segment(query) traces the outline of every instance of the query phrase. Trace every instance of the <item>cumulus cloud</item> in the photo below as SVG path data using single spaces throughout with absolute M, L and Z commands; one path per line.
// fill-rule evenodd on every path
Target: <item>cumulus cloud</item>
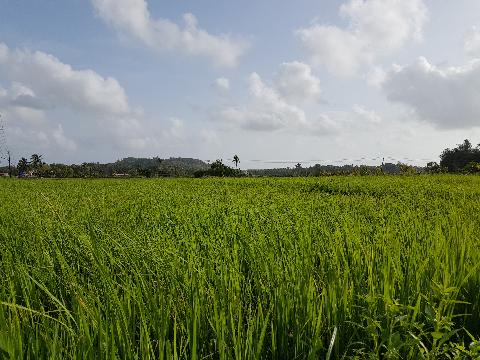
M 186 138 L 186 132 L 185 125 L 183 120 L 175 117 L 171 117 L 169 120 L 170 125 L 168 129 L 164 131 L 164 136 L 171 139 L 172 138 L 178 140 L 185 140 Z
M 198 26 L 197 20 L 193 14 L 185 14 L 183 18 L 184 24 L 180 26 L 168 19 L 152 19 L 146 0 L 91 0 L 98 15 L 110 25 L 122 34 L 137 39 L 150 48 L 160 51 L 175 51 L 189 55 L 206 57 L 213 61 L 216 65 L 230 67 L 235 66 L 240 58 L 248 49 L 249 45 L 246 40 L 239 38 L 233 38 L 227 34 L 213 35 Z
M 383 90 L 390 101 L 401 103 L 413 109 L 420 119 L 430 122 L 440 128 L 470 128 L 480 125 L 480 104 L 479 100 L 480 94 L 480 60 L 474 60 L 464 66 L 440 68 L 430 63 L 422 57 L 412 64 L 407 66 L 396 66 L 389 72 L 383 85 Z
M 315 119 L 309 120 L 305 110 L 293 100 L 302 100 L 306 97 L 319 95 L 318 83 L 309 71 L 305 82 L 315 85 L 306 90 L 295 87 L 305 79 L 305 71 L 298 71 L 298 68 L 305 70 L 304 66 L 297 66 L 301 63 L 292 63 L 294 70 L 289 66 L 282 65 L 274 86 L 267 86 L 258 73 L 252 73 L 249 78 L 249 99 L 246 105 L 240 106 L 226 106 L 216 110 L 210 115 L 214 120 L 228 127 L 234 127 L 254 131 L 279 131 L 283 130 L 316 135 L 323 135 L 337 133 L 344 131 L 358 130 L 380 122 L 380 117 L 374 112 L 356 104 L 351 111 L 334 111 L 323 113 Z M 301 73 L 300 80 L 295 82 L 290 73 Z M 289 82 L 295 85 L 289 91 L 284 85 Z M 279 78 L 289 79 L 289 81 L 279 82 Z
M 17 82 L 13 82 L 8 90 L 0 86 L 0 109 L 7 114 L 24 121 L 28 123 L 41 123 L 45 119 L 42 101 L 37 98 L 31 89 Z
M 320 100 L 321 91 L 320 84 L 320 80 L 315 76 L 313 74 L 310 66 L 301 62 L 295 61 L 293 62 L 285 63 L 281 64 L 275 80 L 275 84 L 277 91 L 286 99 L 295 102 L 301 102 L 311 100 L 317 101 Z
M 52 138 L 48 136 L 46 132 L 37 129 L 25 128 L 13 125 L 8 127 L 8 134 L 9 140 L 14 139 L 16 143 L 22 144 L 22 151 L 29 147 L 28 144 L 34 144 L 36 149 L 30 153 L 38 152 L 39 149 L 43 150 L 51 147 Z
M 373 130 L 382 120 L 380 116 L 373 110 L 371 110 L 359 105 L 354 105 L 349 111 L 331 111 L 323 113 L 314 121 L 310 122 L 308 128 L 309 131 L 316 135 L 340 134 L 344 133 L 368 130 Z
M 464 45 L 464 49 L 467 55 L 471 57 L 480 57 L 480 29 L 476 27 L 472 27 L 465 37 Z
M 32 133 L 40 133 L 47 134 L 42 142 L 59 147 L 66 150 L 76 150 L 75 141 L 67 137 L 61 125 L 49 122 L 47 114 L 51 111 L 60 110 L 68 110 L 74 115 L 85 115 L 84 126 L 92 127 L 92 137 L 96 136 L 99 131 L 112 136 L 112 140 L 120 144 L 127 144 L 126 138 L 145 136 L 137 118 L 138 112 L 130 107 L 125 91 L 115 78 L 103 77 L 91 69 L 77 70 L 53 56 L 44 52 L 14 49 L 10 49 L 7 45 L 0 43 L 0 80 L 9 83 L 9 88 L 0 88 L 0 111 L 4 112 L 15 126 L 23 129 L 25 134 Z M 35 139 L 37 135 L 31 135 L 30 139 Z
M 365 78 L 368 85 L 378 89 L 381 88 L 382 85 L 386 78 L 386 71 L 383 69 L 379 67 L 374 67 L 366 74 Z
M 357 104 L 356 103 L 353 107 L 352 111 L 359 123 L 366 123 L 375 125 L 376 124 L 380 124 L 382 121 L 380 115 L 373 110 L 365 108 L 364 106 L 361 106 Z
M 58 146 L 63 149 L 71 151 L 76 150 L 77 146 L 75 142 L 71 139 L 67 138 L 64 133 L 63 128 L 61 124 L 58 124 L 56 129 L 54 129 L 52 133 L 52 137 Z
M 286 100 L 272 88 L 265 85 L 260 76 L 256 73 L 252 73 L 249 78 L 249 92 L 251 101 L 247 106 L 239 107 L 227 107 L 218 111 L 216 116 L 229 124 L 234 124 L 246 129 L 257 130 L 276 130 L 296 124 L 301 124 L 306 122 L 305 114 L 303 110 L 286 102 Z
M 345 29 L 336 26 L 315 24 L 309 27 L 300 29 L 296 32 L 304 46 L 311 55 L 311 61 L 316 65 L 323 65 L 330 71 L 339 75 L 353 75 L 365 64 L 371 63 L 376 57 L 390 53 L 404 45 L 407 41 L 421 39 L 423 25 L 427 17 L 427 8 L 422 0 L 351 0 L 340 7 L 340 15 L 348 21 L 349 25 Z
M 99 115 L 116 116 L 130 114 L 131 110 L 124 90 L 114 78 L 109 77 L 105 78 L 91 70 L 74 70 L 70 65 L 63 63 L 55 57 L 40 51 L 32 52 L 25 50 L 11 50 L 4 44 L 0 43 L 0 75 L 12 82 L 12 95 L 15 101 L 20 101 L 32 108 L 67 107 L 78 111 L 87 112 Z
M 223 95 L 227 94 L 230 90 L 230 83 L 229 79 L 222 77 L 216 79 L 213 84 L 215 90 L 219 95 Z

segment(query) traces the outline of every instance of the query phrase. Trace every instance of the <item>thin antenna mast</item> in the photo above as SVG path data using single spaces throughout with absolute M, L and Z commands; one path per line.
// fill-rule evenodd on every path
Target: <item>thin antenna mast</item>
M 5 129 L 5 123 L 2 118 L 2 114 L 0 114 L 0 159 L 7 160 L 8 162 L 8 171 L 10 178 L 11 176 L 11 155 L 7 145 L 7 141 Z

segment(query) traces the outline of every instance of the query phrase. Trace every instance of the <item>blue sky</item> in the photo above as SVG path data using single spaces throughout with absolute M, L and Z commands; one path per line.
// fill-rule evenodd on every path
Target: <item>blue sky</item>
M 8 145 L 15 159 L 40 152 L 48 162 L 112 161 L 125 156 L 185 156 L 211 160 L 239 155 L 242 167 L 268 167 L 281 165 L 269 161 L 300 161 L 307 166 L 317 162 L 358 163 L 361 158 L 421 163 L 437 159 L 442 149 L 460 142 L 467 137 L 475 143 L 480 142 L 480 100 L 480 2 L 472 0 L 450 1 L 416 0 L 272 1 L 224 1 L 80 0 L 52 1 L 3 0 L 0 5 L 0 111 L 6 124 Z

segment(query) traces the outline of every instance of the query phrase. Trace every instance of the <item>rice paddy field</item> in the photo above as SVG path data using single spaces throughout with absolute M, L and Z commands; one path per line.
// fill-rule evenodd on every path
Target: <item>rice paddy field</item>
M 19 180 L 0 179 L 0 359 L 423 359 L 480 359 L 480 176 L 431 176 L 225 179 Z

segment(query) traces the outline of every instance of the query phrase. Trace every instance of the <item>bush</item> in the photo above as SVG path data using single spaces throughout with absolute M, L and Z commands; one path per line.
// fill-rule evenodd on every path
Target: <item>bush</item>
M 200 170 L 195 172 L 194 175 L 196 178 L 208 176 L 221 177 L 239 177 L 244 175 L 240 170 L 232 168 L 224 164 L 223 164 L 222 160 L 217 160 L 211 164 L 210 169 L 206 170 Z

